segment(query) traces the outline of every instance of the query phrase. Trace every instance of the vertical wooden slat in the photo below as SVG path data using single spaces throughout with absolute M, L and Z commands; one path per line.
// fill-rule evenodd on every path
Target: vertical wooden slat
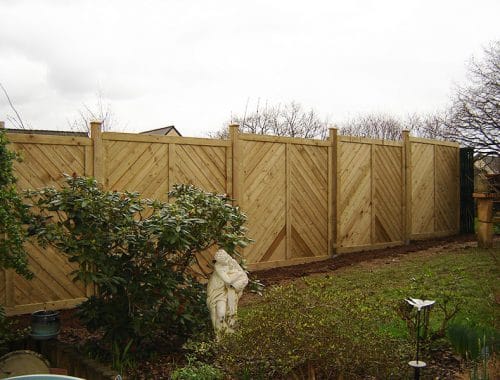
M 460 171 L 461 166 L 460 163 L 460 147 L 455 148 L 456 160 L 456 185 L 457 183 L 456 190 L 456 198 L 457 202 L 456 203 L 456 233 L 458 234 L 460 231 L 460 221 L 461 199 L 460 177 L 461 174 Z
M 91 129 L 91 137 L 93 141 L 94 154 L 93 155 L 93 175 L 96 180 L 104 186 L 105 176 L 104 148 L 102 138 L 102 123 L 100 122 L 94 121 L 90 123 Z
M 337 253 L 341 238 L 340 234 L 341 230 L 340 226 L 341 220 L 341 214 L 340 210 L 341 204 L 340 205 L 341 197 L 340 199 L 342 188 L 341 183 L 340 172 L 341 160 L 340 162 L 341 147 L 342 143 L 339 139 L 337 134 L 337 140 L 334 153 L 335 157 L 335 168 L 334 179 L 335 183 L 334 206 L 335 210 L 334 214 L 335 218 L 335 234 L 334 238 L 335 244 L 335 252 Z
M 437 177 L 438 173 L 437 168 L 437 146 L 433 144 L 433 217 L 434 221 L 433 226 L 433 231 L 431 232 L 435 232 L 439 230 L 438 223 L 438 217 L 436 208 L 437 204 L 436 195 L 438 193 L 437 182 L 438 184 Z
M 94 175 L 94 168 L 93 147 L 89 146 L 85 146 L 84 149 L 84 174 L 86 177 L 90 177 Z
M 286 235 L 285 237 L 286 241 L 286 245 L 285 258 L 288 259 L 292 257 L 292 228 L 291 191 L 291 166 L 290 145 L 288 142 L 285 146 L 285 205 L 285 215 Z
M 376 214 L 375 213 L 375 208 L 376 210 L 375 204 L 376 200 L 375 195 L 375 181 L 374 158 L 374 144 L 370 144 L 370 202 L 371 223 L 370 234 L 370 244 L 374 244 L 376 239 L 376 235 L 375 226 L 376 226 L 375 219 Z
M 225 148 L 226 170 L 226 183 L 225 188 L 226 194 L 230 197 L 234 199 L 233 190 L 233 151 L 231 146 Z
M 232 142 L 232 182 L 233 204 L 241 207 L 243 198 L 240 192 L 240 159 L 241 161 L 240 152 L 240 144 L 238 140 L 239 129 L 239 125 L 233 124 L 229 126 L 230 139 Z
M 402 158 L 403 162 L 402 167 L 402 174 L 403 182 L 402 180 L 403 203 L 402 207 L 403 235 L 403 240 L 405 245 L 410 244 L 410 237 L 412 228 L 411 224 L 412 218 L 411 212 L 412 200 L 412 179 L 411 156 L 411 145 L 409 131 L 404 129 L 403 134 L 403 151 Z
M 328 198 L 328 254 L 332 255 L 336 253 L 337 239 L 337 225 L 338 205 L 336 204 L 337 184 L 337 161 L 338 139 L 338 132 L 336 128 L 329 128 L 329 140 L 330 144 L 328 148 L 328 171 L 327 175 L 328 181 L 328 192 L 327 190 Z
M 176 144 L 169 144 L 168 149 L 168 188 L 167 192 L 170 192 L 172 190 L 173 186 L 177 182 L 175 170 L 176 160 Z

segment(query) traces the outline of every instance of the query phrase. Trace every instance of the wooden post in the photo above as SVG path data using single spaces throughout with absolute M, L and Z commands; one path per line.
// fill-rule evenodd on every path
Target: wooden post
M 340 167 L 341 163 L 340 159 L 341 155 L 341 142 L 337 132 L 335 150 L 334 154 L 335 158 L 334 157 L 335 163 L 334 168 L 335 172 L 334 179 L 335 183 L 334 186 L 335 192 L 334 197 L 334 202 L 335 230 L 335 234 L 333 238 L 335 243 L 335 253 L 337 254 L 342 241 L 341 235 L 341 174 Z
M 408 130 L 404 130 L 403 133 L 402 172 L 402 211 L 403 233 L 403 240 L 405 245 L 409 245 L 412 227 L 411 219 L 412 220 L 411 210 L 412 202 L 411 155 L 411 148 L 410 135 Z
M 292 219 L 291 182 L 291 144 L 287 142 L 285 145 L 285 229 L 286 233 L 285 238 L 286 243 L 285 248 L 285 259 L 288 260 L 292 258 Z
M 492 221 L 493 217 L 493 200 L 500 198 L 497 194 L 493 193 L 474 193 L 472 197 L 476 198 L 477 206 L 477 229 L 478 247 L 483 248 L 493 248 L 493 225 Z
M 93 146 L 94 150 L 93 157 L 94 171 L 93 176 L 105 189 L 106 187 L 104 181 L 105 181 L 104 170 L 104 151 L 102 139 L 102 123 L 97 121 L 90 122 L 91 132 L 91 137 L 93 141 Z
M 458 145 L 456 148 L 456 163 L 457 167 L 456 176 L 456 198 L 457 202 L 456 207 L 456 224 L 455 233 L 458 234 L 460 233 L 460 228 L 461 198 L 461 178 L 460 180 L 461 175 L 460 154 L 460 148 Z
M 438 149 L 436 144 L 432 144 L 433 152 L 433 233 L 434 233 L 438 232 L 439 228 L 437 224 L 438 223 L 437 212 L 437 204 L 436 195 L 438 190 L 437 183 L 437 149 Z
M 329 128 L 329 140 L 330 144 L 328 148 L 328 255 L 334 255 L 337 250 L 337 220 L 338 216 L 337 191 L 338 175 L 337 168 L 338 133 L 337 128 Z
M 375 201 L 376 203 L 375 192 L 375 177 L 374 160 L 374 156 L 375 144 L 369 144 L 370 150 L 370 220 L 370 245 L 374 245 L 376 240 L 376 217 L 375 212 L 376 208 Z
M 241 207 L 242 200 L 240 192 L 240 158 L 241 160 L 239 141 L 239 124 L 230 124 L 229 127 L 229 131 L 230 139 L 232 143 L 232 191 L 233 205 L 238 205 Z
M 0 121 L 0 129 L 4 129 L 5 127 L 5 122 L 4 121 Z

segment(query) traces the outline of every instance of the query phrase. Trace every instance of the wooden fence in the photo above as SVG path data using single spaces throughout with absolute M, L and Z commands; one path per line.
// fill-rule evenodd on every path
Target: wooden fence
M 327 141 L 240 134 L 237 126 L 230 126 L 230 139 L 224 140 L 101 132 L 98 122 L 91 125 L 91 138 L 81 137 L 7 133 L 13 149 L 20 152 L 24 159 L 14 167 L 20 189 L 60 186 L 64 173 L 97 177 L 108 190 L 140 191 L 144 196 L 166 200 L 168 190 L 176 183 L 190 183 L 207 190 L 231 195 L 248 216 L 249 236 L 256 241 L 244 250 L 244 254 L 251 270 L 324 259 L 336 253 L 344 253 L 404 244 L 410 240 L 455 234 L 459 229 L 459 144 L 413 138 L 405 133 L 403 142 L 395 142 L 339 136 L 333 128 Z M 30 312 L 42 308 L 61 308 L 75 306 L 88 296 L 88 290 L 72 281 L 69 274 L 75 268 L 59 253 L 29 244 L 28 249 L 35 278 L 28 282 L 10 271 L 0 274 L 0 299 L 9 314 Z

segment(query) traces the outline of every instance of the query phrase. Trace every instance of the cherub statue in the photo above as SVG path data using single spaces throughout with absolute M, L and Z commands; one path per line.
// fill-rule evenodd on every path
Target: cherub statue
M 209 280 L 207 288 L 207 305 L 210 311 L 212 323 L 214 329 L 218 337 L 222 333 L 234 331 L 236 320 L 238 302 L 248 282 L 248 277 L 246 273 L 237 262 L 224 249 L 219 249 L 214 256 L 214 271 Z

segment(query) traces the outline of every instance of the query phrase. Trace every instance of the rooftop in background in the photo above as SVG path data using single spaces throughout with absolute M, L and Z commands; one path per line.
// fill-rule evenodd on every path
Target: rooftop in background
M 4 130 L 8 133 L 33 134 L 48 135 L 71 136 L 89 137 L 87 132 L 66 131 L 52 130 L 44 130 L 22 129 L 11 129 L 7 128 Z
M 176 128 L 172 125 L 173 126 L 169 126 L 152 130 L 140 132 L 140 134 L 151 134 L 155 135 L 174 136 L 182 136 Z
M 30 134 L 49 135 L 70 136 L 87 137 L 90 135 L 86 132 L 74 131 L 47 130 L 21 129 L 17 129 L 7 128 L 4 130 L 8 133 Z M 140 134 L 162 135 L 167 136 L 182 136 L 177 129 L 173 126 L 169 126 L 165 127 L 152 130 L 140 132 Z

